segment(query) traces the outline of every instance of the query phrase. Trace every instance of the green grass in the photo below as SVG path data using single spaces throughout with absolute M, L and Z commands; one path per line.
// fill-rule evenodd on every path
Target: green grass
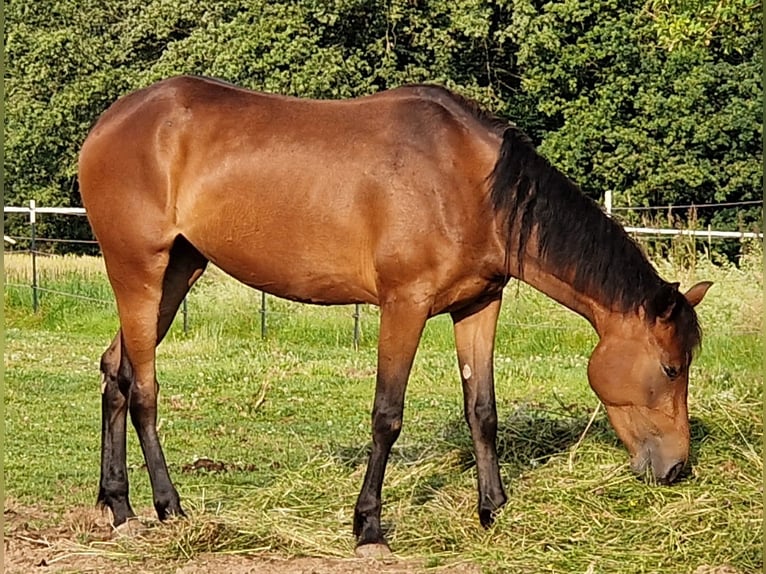
M 442 316 L 429 322 L 410 380 L 403 433 L 395 446 L 385 481 L 383 518 L 393 550 L 400 556 L 422 559 L 429 567 L 466 560 L 489 572 L 693 572 L 701 566 L 731 565 L 742 573 L 762 570 L 762 330 L 763 290 L 759 253 L 736 267 L 699 262 L 694 272 L 660 267 L 667 278 L 678 277 L 687 286 L 699 278 L 717 281 L 698 310 L 707 337 L 692 370 L 689 400 L 693 435 L 693 470 L 688 479 L 672 487 L 651 486 L 631 476 L 626 455 L 601 410 L 575 450 L 598 401 L 588 387 L 585 370 L 596 336 L 584 320 L 525 286 L 513 284 L 507 290 L 497 341 L 496 364 L 501 470 L 510 501 L 488 532 L 478 526 L 472 447 L 465 423 L 450 320 Z M 352 555 L 351 522 L 354 502 L 363 477 L 370 439 L 369 414 L 373 396 L 377 310 L 363 308 L 361 348 L 352 349 L 352 309 L 302 306 L 269 298 L 268 337 L 260 338 L 259 295 L 211 270 L 189 296 L 190 332 L 184 335 L 177 321 L 158 353 L 158 375 L 161 385 L 159 430 L 171 471 L 191 520 L 152 526 L 148 536 L 119 543 L 120 553 L 134 560 L 149 556 L 172 563 L 204 551 L 340 556 Z M 98 359 L 117 327 L 113 304 L 43 292 L 40 312 L 32 314 L 29 288 L 6 287 L 6 443 L 5 466 L 7 495 L 17 503 L 42 506 L 53 520 L 72 506 L 94 504 L 99 472 L 100 405 Z M 41 260 L 41 286 L 107 302 L 111 294 L 96 259 Z M 131 432 L 128 459 L 134 508 L 151 508 L 151 493 L 138 444 Z M 26 259 L 5 257 L 7 284 L 28 284 Z M 224 472 L 192 468 L 199 457 L 225 463 Z

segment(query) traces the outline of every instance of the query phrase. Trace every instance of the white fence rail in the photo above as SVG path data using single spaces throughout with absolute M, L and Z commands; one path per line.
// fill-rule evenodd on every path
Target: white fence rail
M 681 229 L 661 228 L 633 227 L 624 226 L 625 231 L 629 233 L 656 235 L 673 235 L 690 236 L 706 238 L 722 238 L 737 239 L 752 238 L 754 239 L 763 238 L 763 233 L 730 231 L 698 230 Z
M 745 239 L 743 238 L 763 239 L 763 233 L 749 232 L 723 231 L 718 231 L 712 230 L 709 226 L 707 230 L 637 227 L 623 226 L 626 232 L 638 234 L 682 236 L 686 236 L 701 237 L 709 239 L 714 238 L 730 238 Z M 608 190 L 605 194 L 604 203 L 606 213 L 611 216 L 615 210 L 625 211 L 630 210 L 657 209 L 686 208 L 731 206 L 750 205 L 762 204 L 762 201 L 753 201 L 731 202 L 713 204 L 672 206 L 640 207 L 622 207 L 616 208 L 612 206 L 612 192 Z

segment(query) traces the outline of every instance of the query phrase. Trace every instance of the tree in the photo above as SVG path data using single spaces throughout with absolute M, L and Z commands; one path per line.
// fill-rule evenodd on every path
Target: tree
M 595 198 L 612 189 L 617 205 L 658 205 L 704 203 L 761 199 L 760 121 L 761 109 L 760 5 L 752 0 L 693 1 L 663 0 L 620 2 L 613 0 L 567 0 L 545 3 L 529 0 L 513 0 L 513 16 L 507 31 L 520 47 L 519 60 L 524 88 L 550 123 L 540 150 Z M 748 225 L 759 220 L 758 210 L 745 211 L 734 209 L 700 212 L 699 216 L 719 226 Z

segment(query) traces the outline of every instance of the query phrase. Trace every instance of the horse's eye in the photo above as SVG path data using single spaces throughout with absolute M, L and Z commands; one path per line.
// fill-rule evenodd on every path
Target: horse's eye
M 680 373 L 680 369 L 676 367 L 667 365 L 662 365 L 663 370 L 666 375 L 671 379 L 673 379 L 677 377 Z

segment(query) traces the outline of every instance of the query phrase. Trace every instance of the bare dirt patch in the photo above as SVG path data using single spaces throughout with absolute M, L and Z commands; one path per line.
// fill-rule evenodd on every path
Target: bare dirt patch
M 94 508 L 80 508 L 74 509 L 61 516 L 56 516 L 36 507 L 20 505 L 11 500 L 6 500 L 4 508 L 4 565 L 6 573 L 53 572 L 99 572 L 110 568 L 112 560 L 100 553 L 96 545 L 110 540 L 112 536 L 112 528 L 106 515 Z
M 79 507 L 58 515 L 36 507 L 22 505 L 6 499 L 4 511 L 4 570 L 5 574 L 54 573 L 98 573 L 116 571 L 127 566 L 136 574 L 150 573 L 197 574 L 220 572 L 231 574 L 413 574 L 426 571 L 453 574 L 479 574 L 480 568 L 470 564 L 456 564 L 427 569 L 422 563 L 394 558 L 383 560 L 317 557 L 287 557 L 261 554 L 249 555 L 201 554 L 190 559 L 170 562 L 149 558 L 139 560 L 119 545 L 107 514 L 96 508 Z

